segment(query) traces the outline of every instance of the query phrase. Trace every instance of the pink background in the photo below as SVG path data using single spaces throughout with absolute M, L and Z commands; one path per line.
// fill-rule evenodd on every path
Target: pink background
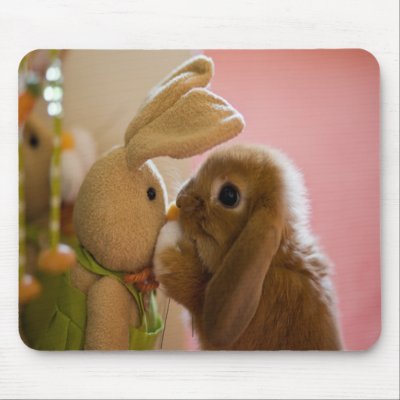
M 303 172 L 311 201 L 313 231 L 320 237 L 320 242 L 335 265 L 334 277 L 339 303 L 341 324 L 346 350 L 366 350 L 379 338 L 381 321 L 380 272 L 380 230 L 379 131 L 379 67 L 373 56 L 362 50 L 297 50 L 291 51 L 205 51 L 215 62 L 215 75 L 212 81 L 212 90 L 224 97 L 242 113 L 246 120 L 246 130 L 234 141 L 261 143 L 279 148 L 287 154 Z

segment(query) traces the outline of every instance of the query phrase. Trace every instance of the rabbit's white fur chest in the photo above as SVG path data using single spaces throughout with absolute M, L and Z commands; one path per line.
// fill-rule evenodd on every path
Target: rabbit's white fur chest
M 177 221 L 169 221 L 164 225 L 159 234 L 156 245 L 155 249 L 153 262 L 155 275 L 157 276 L 169 273 L 167 266 L 164 265 L 162 261 L 161 256 L 167 248 L 176 248 L 179 250 L 178 242 L 183 237 L 182 229 Z

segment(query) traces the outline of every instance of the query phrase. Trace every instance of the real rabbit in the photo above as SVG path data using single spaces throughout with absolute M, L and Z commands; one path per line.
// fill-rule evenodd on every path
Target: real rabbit
M 191 311 L 202 349 L 271 350 L 339 350 L 342 346 L 338 326 L 334 292 L 329 277 L 331 266 L 310 230 L 309 223 L 309 208 L 302 176 L 289 159 L 277 150 L 255 145 L 236 145 L 214 151 L 200 168 L 197 174 L 184 185 L 177 198 L 177 204 L 180 208 L 179 221 L 166 224 L 159 235 L 155 256 L 155 273 L 166 293 Z

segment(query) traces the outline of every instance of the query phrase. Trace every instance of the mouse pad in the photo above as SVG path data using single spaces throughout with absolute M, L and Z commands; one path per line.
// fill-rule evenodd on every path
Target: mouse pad
M 200 49 L 147 51 L 35 50 L 24 56 L 19 67 L 19 332 L 24 343 L 31 348 L 46 351 L 75 350 L 368 350 L 378 339 L 381 329 L 380 256 L 379 67 L 375 57 L 363 49 L 311 50 L 213 50 Z

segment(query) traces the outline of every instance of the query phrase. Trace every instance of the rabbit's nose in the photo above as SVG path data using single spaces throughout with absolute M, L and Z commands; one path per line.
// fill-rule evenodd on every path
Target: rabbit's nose
M 194 211 L 194 210 L 199 208 L 202 204 L 202 200 L 198 197 L 192 196 L 188 194 L 184 193 L 180 194 L 179 193 L 176 203 L 177 207 L 182 209 L 184 211 L 189 212 Z

